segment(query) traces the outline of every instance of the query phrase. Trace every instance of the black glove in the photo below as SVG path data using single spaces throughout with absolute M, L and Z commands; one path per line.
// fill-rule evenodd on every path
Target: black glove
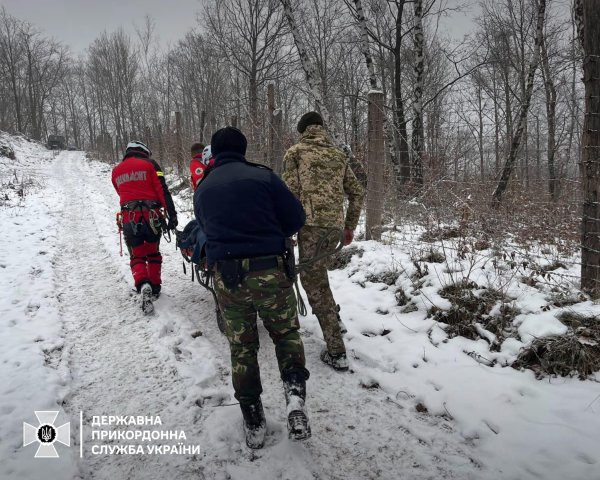
M 177 215 L 172 217 L 169 217 L 167 224 L 167 229 L 170 230 L 175 230 L 175 229 L 178 225 Z

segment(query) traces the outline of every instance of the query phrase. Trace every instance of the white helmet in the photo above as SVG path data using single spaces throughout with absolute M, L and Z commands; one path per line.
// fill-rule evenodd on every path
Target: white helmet
M 211 145 L 207 145 L 204 149 L 202 153 L 202 162 L 207 166 L 212 157 Z
M 145 153 L 150 157 L 152 154 L 151 150 L 142 142 L 133 140 L 135 141 L 128 142 L 126 149 L 126 153 L 130 151 L 131 150 L 135 151 L 139 151 Z

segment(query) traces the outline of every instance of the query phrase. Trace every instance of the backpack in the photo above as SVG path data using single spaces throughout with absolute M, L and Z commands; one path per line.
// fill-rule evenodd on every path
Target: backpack
M 200 264 L 202 259 L 205 255 L 204 252 L 204 248 L 207 240 L 206 235 L 196 220 L 190 220 L 182 231 L 177 234 L 176 246 L 180 249 L 182 254 L 186 260 L 198 265 Z

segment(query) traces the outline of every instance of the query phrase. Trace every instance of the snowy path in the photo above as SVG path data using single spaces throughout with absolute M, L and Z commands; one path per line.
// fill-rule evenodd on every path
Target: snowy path
M 84 411 L 84 458 L 79 462 L 83 478 L 105 479 L 124 478 L 162 479 L 167 478 L 267 478 L 338 479 L 390 478 L 482 478 L 471 449 L 444 419 L 415 416 L 414 409 L 400 398 L 389 401 L 381 390 L 362 388 L 355 374 L 336 374 L 316 360 L 323 341 L 305 332 L 305 347 L 311 378 L 308 385 L 313 438 L 304 444 L 289 443 L 285 430 L 282 391 L 270 338 L 262 328 L 260 361 L 265 392 L 263 396 L 270 434 L 265 450 L 252 452 L 244 446 L 239 409 L 234 403 L 229 378 L 228 345 L 216 328 L 211 300 L 198 286 L 182 275 L 180 258 L 172 245 L 164 244 L 164 294 L 157 303 L 157 314 L 149 319 L 142 316 L 130 293 L 131 283 L 126 256 L 119 257 L 114 221 L 117 200 L 109 181 L 109 167 L 86 160 L 82 154 L 66 152 L 57 157 L 48 188 L 62 191 L 65 208 L 58 231 L 59 245 L 55 271 L 60 313 L 64 320 L 64 349 L 60 361 L 67 362 L 71 377 L 70 393 L 64 402 L 65 411 L 75 420 Z M 200 445 L 202 454 L 192 457 L 181 455 L 92 455 L 89 443 L 91 439 L 91 418 L 95 415 L 160 415 L 164 430 L 185 430 L 188 444 Z M 204 335 L 191 338 L 199 328 Z
M 0 245 L 0 423 L 0 476 L 1 480 L 152 479 L 463 479 L 471 480 L 598 479 L 598 443 L 600 426 L 598 378 L 583 382 L 573 378 L 536 381 L 531 371 L 483 366 L 465 352 L 509 360 L 524 343 L 508 338 L 500 352 L 490 352 L 487 342 L 459 337 L 449 340 L 426 313 L 432 299 L 443 306 L 440 281 L 433 272 L 421 290 L 412 291 L 408 272 L 392 286 L 368 279 L 370 275 L 412 265 L 410 251 L 374 242 L 358 242 L 363 255 L 355 255 L 347 268 L 331 272 L 332 284 L 349 331 L 345 337 L 352 361 L 352 373 L 338 374 L 317 360 L 323 341 L 315 316 L 300 318 L 309 372 L 307 403 L 314 437 L 303 444 L 288 441 L 285 427 L 283 394 L 271 341 L 262 326 L 260 359 L 269 436 L 264 450 L 250 451 L 244 444 L 240 411 L 232 396 L 228 343 L 216 327 L 212 297 L 182 273 L 181 259 L 173 244 L 163 243 L 164 287 L 153 317 L 143 317 L 133 293 L 127 255 L 121 257 L 114 219 L 118 202 L 109 180 L 111 166 L 89 160 L 80 152 L 63 152 L 56 157 L 37 143 L 14 139 L 17 162 L 7 163 L 16 173 L 0 177 L 5 193 L 0 208 L 0 223 L 6 227 Z M 23 422 L 35 423 L 34 410 L 60 411 L 56 426 L 71 421 L 71 447 L 58 445 L 59 459 L 33 459 L 37 445 L 22 446 Z M 518 326 L 521 339 L 566 328 L 555 317 L 562 309 L 544 310 L 546 293 L 515 284 L 514 303 L 522 312 Z M 93 427 L 93 416 L 160 416 L 162 425 Z M 147 430 L 185 433 L 186 439 L 130 439 L 126 435 Z M 176 446 L 199 446 L 197 455 L 147 452 L 147 446 Z M 394 295 L 400 286 L 420 308 L 403 314 Z M 576 310 L 600 315 L 600 306 L 581 301 Z M 145 453 L 122 451 L 120 447 L 143 445 Z M 175 199 L 181 212 L 191 209 L 180 195 Z M 99 430 L 108 430 L 113 439 L 94 439 Z M 83 434 L 83 457 L 78 456 Z

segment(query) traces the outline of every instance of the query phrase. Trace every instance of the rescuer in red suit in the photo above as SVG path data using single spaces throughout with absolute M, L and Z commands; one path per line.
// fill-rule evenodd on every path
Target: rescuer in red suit
M 112 170 L 112 182 L 120 198 L 123 232 L 130 255 L 130 264 L 136 288 L 139 293 L 145 283 L 151 284 L 153 296 L 158 297 L 161 289 L 161 273 L 162 257 L 159 251 L 159 243 L 163 229 L 174 230 L 178 224 L 176 210 L 170 193 L 165 181 L 162 169 L 157 162 L 151 159 L 152 152 L 143 142 L 133 141 L 127 145 L 123 161 Z
M 211 152 L 211 146 L 209 145 L 205 146 L 200 143 L 194 143 L 191 148 L 192 159 L 190 163 L 190 169 L 192 185 L 194 192 L 204 176 L 206 171 L 212 167 L 214 163 L 214 159 Z

